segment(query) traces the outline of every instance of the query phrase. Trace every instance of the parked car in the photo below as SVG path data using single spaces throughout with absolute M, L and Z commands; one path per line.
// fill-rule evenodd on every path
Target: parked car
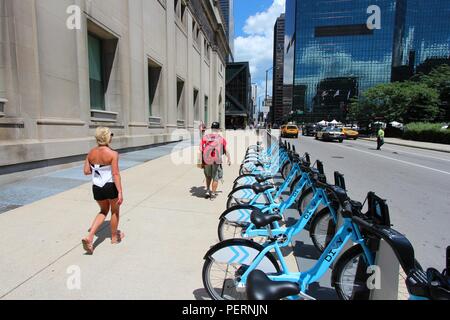
M 305 136 L 315 136 L 315 135 L 317 131 L 317 125 L 315 124 L 307 124 L 302 127 L 302 135 Z
M 291 124 L 288 125 L 283 125 L 281 128 L 281 137 L 284 138 L 290 138 L 288 137 L 294 138 L 298 138 L 299 132 L 298 126 Z
M 341 129 L 343 134 L 344 134 L 345 138 L 350 139 L 351 139 L 358 140 L 356 139 L 360 136 L 359 135 L 358 131 L 352 129 L 347 127 L 344 127 Z
M 341 129 L 333 127 L 325 127 L 316 133 L 315 137 L 317 140 L 330 141 L 336 140 L 342 143 L 345 137 L 345 136 Z

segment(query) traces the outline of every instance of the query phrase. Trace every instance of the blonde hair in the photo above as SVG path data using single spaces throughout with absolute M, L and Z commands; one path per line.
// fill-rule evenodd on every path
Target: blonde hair
M 105 127 L 99 127 L 96 129 L 95 136 L 98 146 L 107 146 L 110 144 L 111 140 L 111 132 L 109 128 Z

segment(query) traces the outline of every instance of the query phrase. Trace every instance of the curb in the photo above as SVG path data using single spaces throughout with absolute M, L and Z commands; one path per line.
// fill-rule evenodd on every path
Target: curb
M 389 142 L 385 141 L 385 144 L 388 144 L 401 146 L 414 148 L 419 149 L 428 150 L 446 153 L 450 153 L 450 150 L 444 150 L 436 148 L 426 147 L 419 146 L 413 145 L 404 144 L 395 142 Z M 369 138 L 361 138 L 361 137 L 358 139 L 362 140 L 374 142 L 376 142 L 376 140 L 373 140 Z

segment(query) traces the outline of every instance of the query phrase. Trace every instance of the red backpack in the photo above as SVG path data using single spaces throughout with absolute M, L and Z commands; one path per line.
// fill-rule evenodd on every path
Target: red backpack
M 209 134 L 203 138 L 205 141 L 203 148 L 203 163 L 207 165 L 216 164 L 222 164 L 222 157 L 225 152 L 225 148 L 224 141 L 223 137 L 217 134 Z

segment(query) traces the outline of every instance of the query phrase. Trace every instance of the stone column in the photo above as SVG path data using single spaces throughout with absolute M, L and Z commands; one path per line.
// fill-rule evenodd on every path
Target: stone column
M 147 77 L 145 55 L 144 43 L 145 43 L 143 27 L 144 27 L 143 16 L 143 4 L 142 0 L 128 1 L 129 18 L 129 30 L 128 34 L 129 38 L 129 52 L 131 77 L 130 81 L 130 109 L 129 113 L 130 119 L 129 125 L 131 133 L 145 133 L 148 126 L 148 106 L 145 102 L 147 101 L 146 97 L 148 90 L 145 85 L 145 77 Z
M 178 118 L 176 95 L 177 95 L 176 82 L 176 51 L 173 49 L 176 48 L 176 27 L 175 20 L 176 18 L 174 10 L 174 1 L 167 1 L 166 4 L 167 42 L 166 41 L 167 48 L 166 50 L 167 54 L 165 68 L 166 75 L 165 80 L 166 89 L 165 91 L 166 97 L 165 102 L 164 115 L 165 125 L 168 126 L 169 133 L 176 129 L 177 125 L 177 116 Z

